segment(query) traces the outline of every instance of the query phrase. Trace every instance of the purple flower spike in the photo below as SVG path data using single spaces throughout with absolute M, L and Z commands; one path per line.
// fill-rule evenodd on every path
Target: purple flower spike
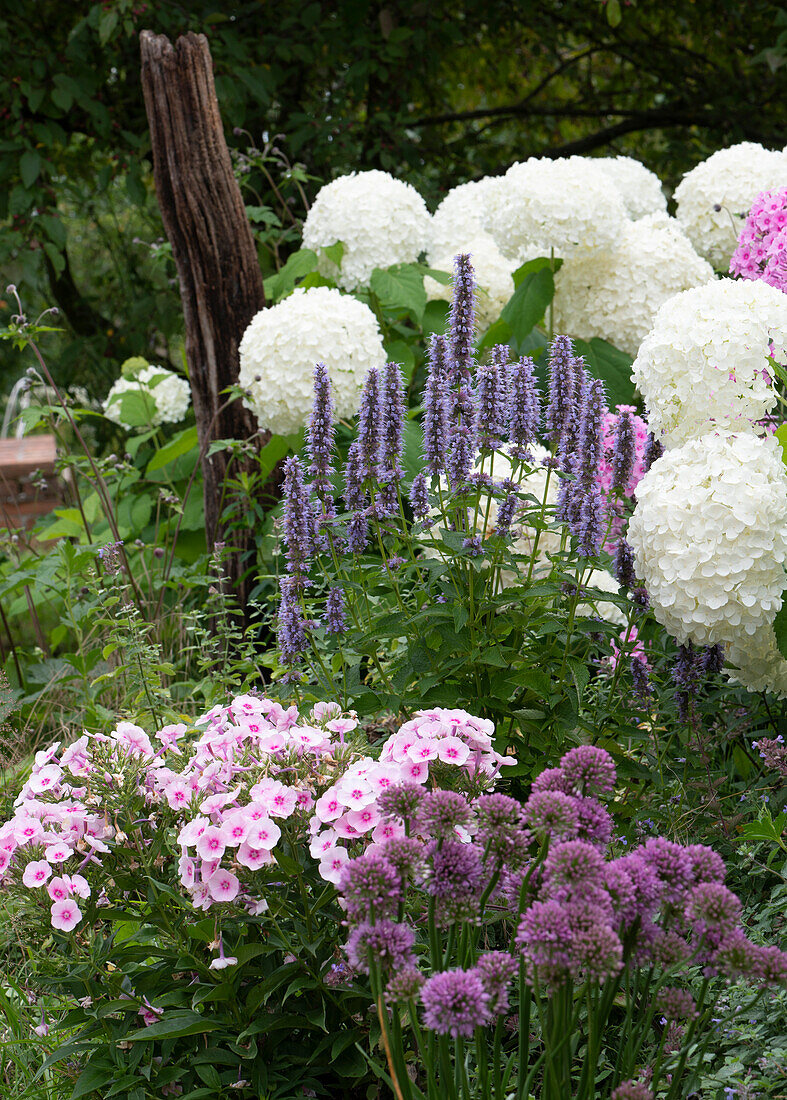
M 448 398 L 444 368 L 445 338 L 434 336 L 432 343 L 432 349 L 430 355 L 430 368 L 424 394 L 424 418 L 423 422 L 424 454 L 429 472 L 436 477 L 445 470 L 446 450 L 449 431 Z M 442 342 L 440 357 L 434 354 L 438 341 Z
M 508 357 L 508 347 L 500 346 L 493 349 L 492 362 L 479 367 L 477 372 L 478 440 L 482 448 L 493 450 L 499 449 L 502 445 L 506 419 L 507 388 L 506 365 L 496 361 L 495 353 L 504 350 L 506 361 Z
M 603 381 L 592 379 L 589 383 L 580 421 L 578 438 L 579 466 L 577 470 L 584 490 L 588 491 L 597 482 L 602 451 L 601 436 L 603 418 L 607 411 Z
M 447 474 L 452 491 L 459 491 L 466 485 L 472 467 L 475 454 L 475 434 L 470 425 L 458 427 L 452 435 L 450 451 L 447 460 Z
M 345 608 L 344 589 L 340 586 L 335 586 L 330 589 L 326 602 L 325 613 L 325 623 L 327 632 L 334 635 L 340 635 L 346 633 L 347 627 Z
M 575 356 L 572 342 L 568 336 L 556 335 L 553 340 L 549 355 L 548 384 L 548 402 L 546 411 L 545 424 L 547 436 L 555 442 L 559 442 L 571 417 L 577 413 L 575 407 Z
M 334 407 L 331 394 L 331 385 L 327 367 L 322 362 L 315 365 L 314 378 L 314 401 L 312 413 L 306 429 L 306 449 L 310 459 L 309 473 L 313 481 L 314 488 L 320 495 L 329 494 L 331 489 L 330 474 L 334 472 L 331 463 L 335 437 L 334 420 Z
M 578 550 L 583 557 L 591 557 L 599 552 L 603 540 L 605 515 L 603 498 L 597 484 L 594 483 L 586 493 L 582 496 L 579 511 L 579 519 L 574 529 L 578 539 Z
M 381 423 L 382 419 L 381 396 L 381 371 L 377 368 L 372 368 L 367 375 L 362 393 L 361 403 L 359 411 L 358 444 L 358 470 L 360 478 L 364 481 L 374 478 L 381 442 Z
M 628 588 L 634 588 L 636 584 L 636 575 L 632 550 L 625 538 L 621 537 L 618 542 L 615 555 L 613 573 L 619 584 Z
M 659 440 L 651 433 L 648 436 L 643 457 L 643 466 L 646 473 L 658 459 L 663 455 L 664 451 L 663 447 Z
M 347 509 L 360 508 L 366 501 L 367 495 L 364 488 L 364 480 L 361 472 L 360 447 L 358 438 L 350 445 L 344 471 L 344 485 L 343 498 Z
M 369 522 L 367 514 L 362 511 L 354 513 L 350 519 L 347 526 L 346 537 L 347 548 L 350 553 L 357 554 L 363 553 L 368 542 L 369 528 Z
M 304 622 L 294 589 L 293 579 L 285 577 L 280 580 L 281 597 L 278 614 L 278 625 L 277 634 L 282 661 L 286 665 L 293 665 L 299 660 L 308 647 Z
M 475 331 L 475 280 L 469 254 L 460 254 L 455 257 L 453 297 L 450 314 L 450 344 L 451 360 L 450 369 L 452 377 L 457 381 L 469 381 Z
M 529 448 L 535 441 L 541 418 L 541 403 L 535 376 L 535 365 L 530 357 L 525 356 L 509 367 L 508 375 L 509 383 L 509 419 L 508 428 L 512 456 L 526 460 L 530 458 Z
M 409 500 L 415 517 L 419 519 L 425 519 L 429 512 L 429 506 L 428 489 L 425 475 L 422 471 L 417 474 L 412 483 L 409 495 Z
M 626 411 L 620 415 L 615 429 L 612 462 L 612 489 L 624 492 L 628 487 L 634 467 L 636 456 L 635 434 L 633 419 L 630 412 Z
M 313 515 L 310 502 L 304 482 L 303 471 L 300 461 L 296 456 L 291 456 L 284 462 L 284 514 L 283 521 L 288 571 L 293 575 L 304 575 L 308 570 L 309 559 L 313 551 Z
M 383 489 L 379 502 L 381 506 L 378 510 L 381 517 L 395 514 L 398 507 L 397 487 L 404 473 L 401 462 L 405 413 L 404 402 L 404 381 L 400 367 L 393 363 L 388 363 L 384 372 L 381 404 L 382 416 L 382 429 L 378 455 L 377 478 Z

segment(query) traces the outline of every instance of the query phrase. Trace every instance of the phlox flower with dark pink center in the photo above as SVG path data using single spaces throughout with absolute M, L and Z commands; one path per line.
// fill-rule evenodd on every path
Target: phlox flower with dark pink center
M 385 919 L 373 923 L 363 922 L 351 930 L 345 950 L 350 964 L 354 970 L 369 974 L 369 956 L 381 965 L 384 971 L 390 972 L 415 966 L 416 961 L 413 949 L 415 942 L 415 932 L 409 925 Z
M 47 891 L 52 901 L 60 901 L 67 900 L 70 896 L 70 892 L 67 884 L 62 877 L 54 877 L 47 884 Z
M 469 1038 L 473 1036 L 476 1028 L 485 1026 L 489 1021 L 489 995 L 484 988 L 481 976 L 477 970 L 456 970 L 442 971 L 427 979 L 421 990 L 421 1000 L 424 1007 L 424 1025 L 438 1034 Z
M 26 865 L 22 878 L 23 884 L 29 888 L 43 887 L 51 875 L 52 870 L 48 862 L 44 860 L 32 861 Z
M 231 902 L 238 896 L 240 885 L 238 878 L 231 872 L 224 868 L 217 868 L 206 881 L 211 898 L 218 902 Z
M 336 885 L 340 883 L 343 870 L 349 859 L 349 855 L 346 849 L 335 845 L 320 854 L 319 872 L 322 878 Z
M 58 842 L 58 843 L 47 846 L 45 850 L 45 859 L 50 863 L 61 863 L 67 861 L 73 854 L 71 847 L 67 844 Z
M 82 913 L 74 900 L 66 897 L 66 899 L 54 901 L 50 907 L 51 923 L 56 930 L 68 932 L 74 929 L 82 918 Z

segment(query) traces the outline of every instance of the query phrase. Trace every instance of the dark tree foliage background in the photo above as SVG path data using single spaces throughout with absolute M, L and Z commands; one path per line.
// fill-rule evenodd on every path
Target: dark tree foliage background
M 205 33 L 210 42 L 228 140 L 238 151 L 273 138 L 290 163 L 302 163 L 307 198 L 327 179 L 353 169 L 383 168 L 415 184 L 433 207 L 453 184 L 500 171 L 529 155 L 636 154 L 673 186 L 683 172 L 716 148 L 746 139 L 779 148 L 787 139 L 785 108 L 787 13 L 769 0 L 471 0 L 335 0 L 331 3 L 285 0 L 158 2 L 135 0 L 0 0 L 0 65 L 4 86 L 0 116 L 0 284 L 17 283 L 29 313 L 57 304 L 67 331 L 57 342 L 53 368 L 62 381 L 87 384 L 98 397 L 105 392 L 123 358 L 139 353 L 176 366 L 182 362 L 180 313 L 174 275 L 152 191 L 148 136 L 139 78 L 139 30 L 148 28 L 173 38 L 187 29 Z M 247 170 L 245 199 L 254 208 L 262 263 L 270 272 L 293 245 L 273 183 L 296 221 L 304 213 L 300 189 L 269 162 L 269 173 Z M 3 348 L 0 371 L 3 390 L 20 371 L 19 361 Z M 12 301 L 0 309 L 7 319 Z

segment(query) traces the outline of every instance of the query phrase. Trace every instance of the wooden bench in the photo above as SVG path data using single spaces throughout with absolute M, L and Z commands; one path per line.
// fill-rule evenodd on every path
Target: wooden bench
M 56 443 L 53 435 L 39 435 L 16 439 L 0 439 L 0 529 L 30 528 L 37 517 L 46 514 L 62 503 L 62 494 L 56 469 Z M 31 475 L 39 471 L 47 481 L 47 487 L 42 490 L 32 484 Z

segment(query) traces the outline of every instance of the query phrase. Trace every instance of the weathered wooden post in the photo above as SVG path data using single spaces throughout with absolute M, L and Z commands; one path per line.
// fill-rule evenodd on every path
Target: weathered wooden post
M 234 549 L 227 561 L 230 585 L 245 612 L 248 586 L 242 575 L 245 554 L 252 542 L 249 530 L 234 531 L 225 537 L 220 520 L 222 486 L 229 460 L 227 451 L 208 456 L 209 442 L 215 439 L 248 439 L 256 433 L 256 420 L 238 399 L 228 403 L 221 391 L 238 380 L 238 344 L 250 320 L 265 304 L 263 283 L 253 238 L 227 148 L 214 85 L 211 55 L 206 37 L 189 32 L 172 45 L 166 37 L 145 29 L 140 35 L 142 85 L 151 136 L 155 185 L 164 225 L 177 268 L 185 323 L 185 345 L 202 459 L 207 544 L 210 549 L 216 541 L 224 541 Z

